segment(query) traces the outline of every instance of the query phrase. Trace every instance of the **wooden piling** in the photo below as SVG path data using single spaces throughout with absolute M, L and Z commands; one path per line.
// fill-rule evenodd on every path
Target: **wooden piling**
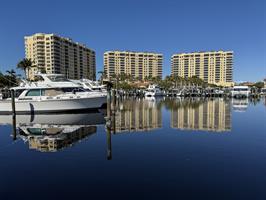
M 15 102 L 15 91 L 13 90 L 11 90 L 11 96 L 12 110 L 12 115 L 15 116 L 16 115 Z
M 12 124 L 13 136 L 13 140 L 16 140 L 16 116 L 15 101 L 15 91 L 13 90 L 11 90 L 11 95 L 12 111 Z

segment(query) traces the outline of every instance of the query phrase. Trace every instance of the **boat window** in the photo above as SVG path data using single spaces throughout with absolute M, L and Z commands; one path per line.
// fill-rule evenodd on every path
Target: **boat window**
M 86 91 L 82 88 L 76 88 L 72 91 L 75 92 L 83 92 Z
M 62 88 L 62 91 L 65 93 L 71 92 L 76 88 Z
M 35 89 L 28 91 L 26 95 L 27 96 L 40 96 L 41 92 L 40 94 L 40 89 Z
M 75 92 L 82 92 L 86 91 L 82 88 L 61 88 L 61 90 L 65 93 L 67 93 L 72 92 L 70 93 Z
M 248 89 L 244 88 L 235 88 L 234 91 L 248 91 Z
M 60 89 L 43 89 L 42 92 L 42 96 L 55 96 L 65 93 Z

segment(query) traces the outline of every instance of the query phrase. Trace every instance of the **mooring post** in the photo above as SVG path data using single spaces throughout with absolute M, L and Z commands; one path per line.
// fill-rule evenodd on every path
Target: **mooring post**
M 13 140 L 16 140 L 16 115 L 15 100 L 15 91 L 13 90 L 11 90 L 11 95 L 12 111 L 12 124 L 13 136 Z
M 11 90 L 11 96 L 12 110 L 12 115 L 15 116 L 16 115 L 15 102 L 15 94 L 14 90 Z
M 111 93 L 112 92 L 108 91 L 107 98 L 107 119 L 110 120 L 111 118 Z

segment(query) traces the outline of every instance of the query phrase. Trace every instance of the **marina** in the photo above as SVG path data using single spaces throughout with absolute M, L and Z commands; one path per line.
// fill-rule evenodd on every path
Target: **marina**
M 265 56 L 266 36 L 265 15 L 266 1 L 259 0 L 249 1 L 176 1 L 172 0 L 156 1 L 129 1 L 125 0 L 103 1 L 45 1 L 40 4 L 31 0 L 17 1 L 1 1 L 0 22 L 1 26 L 0 65 L 0 199 L 5 200 L 67 200 L 92 199 L 139 200 L 266 200 L 266 70 Z

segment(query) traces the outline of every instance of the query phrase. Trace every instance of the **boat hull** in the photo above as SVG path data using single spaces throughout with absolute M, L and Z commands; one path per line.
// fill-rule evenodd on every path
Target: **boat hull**
M 53 100 L 31 101 L 16 101 L 15 104 L 16 114 L 33 114 L 52 113 L 56 113 L 77 111 L 92 110 L 100 108 L 105 105 L 107 101 L 105 96 L 101 96 L 103 97 L 94 97 L 74 99 L 61 99 Z M 11 101 L 6 100 L 0 102 L 0 114 L 11 114 L 12 112 L 12 108 Z

